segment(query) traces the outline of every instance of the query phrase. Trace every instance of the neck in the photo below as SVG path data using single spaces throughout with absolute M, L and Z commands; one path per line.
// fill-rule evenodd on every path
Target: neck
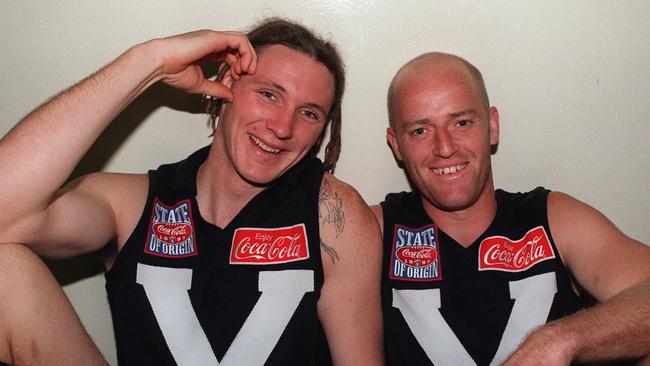
M 216 134 L 206 161 L 199 168 L 197 179 L 197 200 L 203 219 L 221 228 L 226 227 L 249 200 L 265 188 L 252 185 L 241 177 L 236 171 L 225 150 L 224 144 Z
M 423 203 L 424 210 L 434 223 L 466 249 L 490 226 L 496 214 L 497 204 L 494 192 L 494 188 L 492 177 L 490 177 L 478 199 L 468 207 L 460 210 L 448 210 L 436 206 L 423 197 L 421 198 Z

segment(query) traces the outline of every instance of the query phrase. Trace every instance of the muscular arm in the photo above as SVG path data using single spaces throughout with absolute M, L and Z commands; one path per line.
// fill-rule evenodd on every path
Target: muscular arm
M 381 205 L 371 205 L 370 208 L 376 219 L 379 225 L 381 233 L 383 237 L 383 211 Z
M 381 235 L 375 219 L 365 203 L 355 190 L 327 173 L 322 182 L 319 200 L 319 209 L 321 244 L 321 253 L 325 275 L 325 281 L 318 304 L 319 316 L 324 327 L 334 363 L 338 365 L 383 365 L 383 333 L 380 300 Z
M 0 212 L 0 243 L 15 241 L 26 243 L 41 254 L 64 256 L 97 249 L 116 235 L 116 223 L 119 219 L 112 209 L 111 200 L 120 193 L 111 177 L 99 175 L 83 178 L 64 188 L 60 188 L 81 158 L 111 121 L 132 101 L 150 85 L 159 80 L 192 93 L 206 93 L 229 100 L 233 95 L 224 85 L 206 80 L 195 61 L 222 59 L 230 65 L 235 80 L 242 71 L 254 72 L 256 57 L 246 38 L 241 34 L 206 31 L 198 31 L 168 38 L 149 41 L 130 49 L 98 72 L 58 95 L 29 114 L 0 141 L 0 158 L 3 162 L 0 168 L 0 204 L 3 208 Z M 46 249 L 43 243 L 46 239 L 49 244 Z M 60 243 L 61 251 L 56 249 Z
M 624 235 L 603 215 L 593 208 L 567 195 L 554 192 L 549 195 L 548 212 L 550 229 L 565 264 L 582 286 L 601 302 L 593 307 L 543 326 L 532 333 L 508 361 L 513 365 L 549 363 L 546 364 L 569 364 L 572 360 L 580 362 L 597 361 L 642 357 L 650 352 L 650 248 Z

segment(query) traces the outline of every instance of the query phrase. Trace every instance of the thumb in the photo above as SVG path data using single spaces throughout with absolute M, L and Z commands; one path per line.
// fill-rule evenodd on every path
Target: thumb
M 204 80 L 200 87 L 195 90 L 194 93 L 199 94 L 206 94 L 218 99 L 224 99 L 231 102 L 233 98 L 233 94 L 229 87 L 225 85 L 220 81 Z

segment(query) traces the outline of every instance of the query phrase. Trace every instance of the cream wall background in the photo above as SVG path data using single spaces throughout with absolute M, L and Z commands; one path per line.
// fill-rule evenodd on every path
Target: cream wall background
M 408 189 L 406 179 L 395 163 L 385 141 L 386 114 L 385 92 L 392 75 L 405 61 L 425 51 L 438 50 L 459 54 L 474 63 L 484 74 L 492 104 L 499 107 L 501 118 L 501 140 L 497 154 L 493 157 L 496 186 L 520 192 L 541 185 L 572 194 L 598 208 L 630 236 L 650 244 L 650 152 L 649 144 L 650 84 L 650 4 L 646 1 L 381 1 L 370 0 L 234 1 L 196 0 L 191 2 L 166 0 L 52 1 L 0 1 L 0 117 L 0 134 L 4 135 L 17 121 L 39 103 L 102 66 L 130 46 L 152 38 L 203 28 L 241 30 L 266 16 L 281 15 L 300 21 L 337 42 L 347 63 L 348 81 L 344 106 L 343 149 L 336 175 L 354 185 L 369 203 L 379 202 L 387 192 Z M 110 171 L 141 172 L 165 162 L 177 161 L 209 141 L 205 115 L 177 111 L 198 108 L 199 99 L 184 97 L 158 86 L 127 110 L 93 149 L 80 171 L 99 169 Z M 101 274 L 69 283 L 65 288 L 94 339 L 112 364 L 116 363 L 110 318 Z M 55 265 L 59 277 L 75 271 L 77 264 Z

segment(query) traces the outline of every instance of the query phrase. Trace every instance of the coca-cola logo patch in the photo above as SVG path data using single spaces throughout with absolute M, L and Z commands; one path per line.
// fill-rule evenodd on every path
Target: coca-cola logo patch
M 395 225 L 393 243 L 391 254 L 390 278 L 398 280 L 415 281 L 434 281 L 442 279 L 440 271 L 440 255 L 438 242 L 437 227 L 433 224 L 418 228 L 412 228 L 401 225 Z
M 145 253 L 157 256 L 171 258 L 182 258 L 197 255 L 198 253 L 192 215 L 191 205 L 189 200 L 183 200 L 169 206 L 164 204 L 156 197 L 154 200 L 148 234 L 144 249 Z
M 157 223 L 153 225 L 153 231 L 157 238 L 162 241 L 168 244 L 177 244 L 175 243 L 186 241 L 192 233 L 192 228 L 190 224 L 184 223 Z
M 310 257 L 309 250 L 308 241 L 304 224 L 298 224 L 290 227 L 274 228 L 240 228 L 236 230 L 233 236 L 230 255 L 230 264 L 240 264 L 263 265 L 286 263 L 308 259 Z
M 396 250 L 396 255 L 399 260 L 406 265 L 418 268 L 425 267 L 429 265 L 436 259 L 437 259 L 437 255 L 433 248 L 424 246 L 415 246 L 411 247 L 402 247 Z
M 510 272 L 519 272 L 527 270 L 536 264 L 546 260 L 555 258 L 555 254 L 548 238 L 547 234 L 542 226 L 538 226 L 528 231 L 523 238 L 514 241 L 502 236 L 495 236 L 484 239 L 480 244 L 479 253 L 479 261 L 478 266 L 479 271 L 492 270 Z

